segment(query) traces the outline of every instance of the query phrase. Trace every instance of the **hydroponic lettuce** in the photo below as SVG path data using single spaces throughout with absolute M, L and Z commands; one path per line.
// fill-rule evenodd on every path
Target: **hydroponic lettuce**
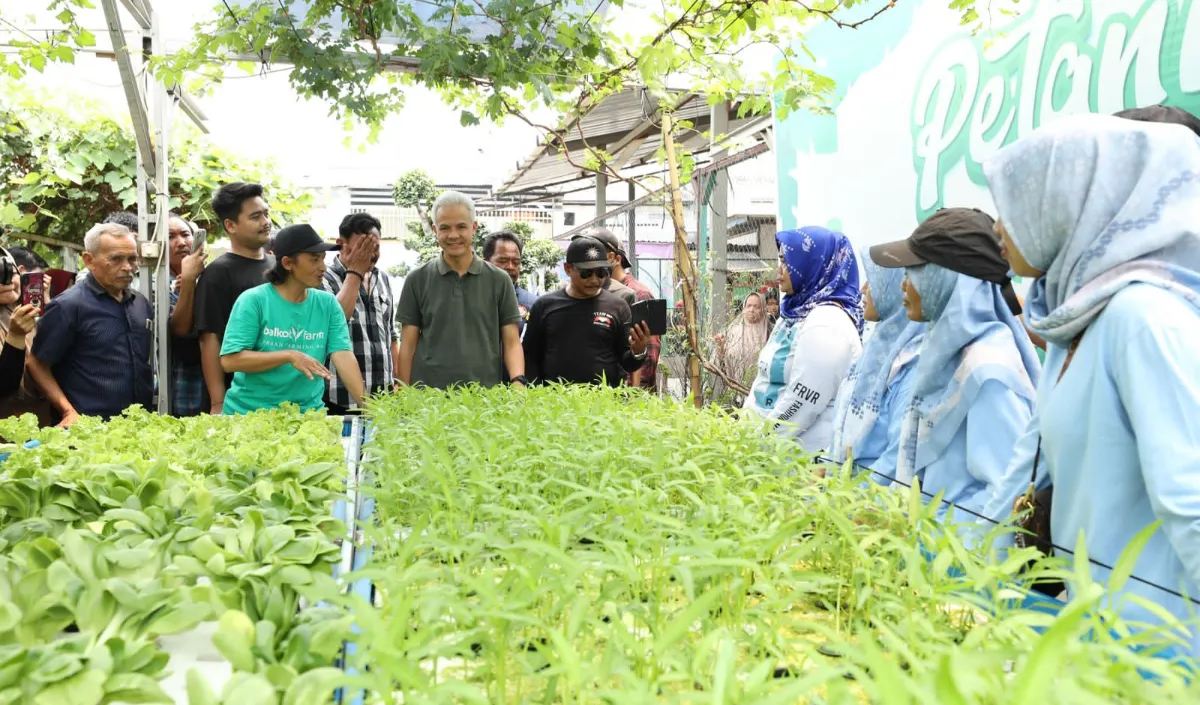
M 665 403 L 625 390 L 553 388 L 405 392 L 379 401 L 373 409 L 374 437 L 363 452 L 377 482 L 375 522 L 367 531 L 377 550 L 366 575 L 375 580 L 376 601 L 350 600 L 360 628 L 355 683 L 378 703 L 837 703 L 1150 703 L 1195 701 L 1197 693 L 1174 664 L 1129 650 L 1108 628 L 1123 630 L 1093 584 L 1061 619 L 1020 609 L 1007 585 L 1031 554 L 1016 550 L 1003 561 L 984 561 L 992 536 L 974 553 L 931 521 L 933 512 L 916 494 L 896 494 L 836 471 L 819 479 L 793 445 L 775 438 L 759 421 Z M 1142 633 L 1143 643 L 1165 643 L 1165 637 Z M 931 564 L 922 546 L 939 556 Z
M 344 492 L 345 468 L 339 421 L 286 409 L 240 417 L 166 418 L 135 410 L 106 424 L 87 418 L 69 430 L 33 430 L 26 419 L 0 421 L 0 435 L 19 442 L 35 436 L 43 445 L 14 453 L 0 468 L 0 703 L 51 705 L 171 702 L 159 685 L 169 657 L 156 646 L 157 637 L 187 632 L 202 622 L 221 620 L 217 643 L 237 673 L 219 699 L 196 683 L 189 688 L 196 703 L 317 705 L 326 702 L 340 672 L 332 668 L 336 647 L 349 632 L 350 618 L 341 608 L 299 611 L 303 599 L 314 605 L 340 592 L 331 572 L 346 528 L 330 514 L 333 501 Z M 233 649 L 227 624 L 257 623 L 255 640 L 248 648 Z
M 405 392 L 377 401 L 366 461 L 376 480 L 377 517 L 364 529 L 376 557 L 358 577 L 375 580 L 375 600 L 344 596 L 330 572 L 345 528 L 329 514 L 344 482 L 338 421 L 283 411 L 232 418 L 167 419 L 135 411 L 104 426 L 88 419 L 67 433 L 0 421 L 0 435 L 19 442 L 35 432 L 43 446 L 17 452 L 0 467 L 0 704 L 70 705 L 169 702 L 159 683 L 169 662 L 155 640 L 216 621 L 214 644 L 233 669 L 233 678 L 218 688 L 192 670 L 186 686 L 190 705 L 319 705 L 340 685 L 362 688 L 372 703 L 905 703 L 1196 703 L 1198 694 L 1177 665 L 1152 655 L 1168 638 L 1148 631 L 1131 638 L 1098 585 L 1082 580 L 1077 601 L 1059 618 L 1022 610 L 1004 589 L 1032 552 L 1015 550 L 1002 561 L 983 560 L 993 536 L 971 551 L 931 521 L 932 511 L 916 494 L 895 494 L 837 472 L 818 479 L 801 453 L 755 420 L 665 403 L 625 389 L 545 388 Z M 355 639 L 354 677 L 333 666 L 345 639 Z M 1114 575 L 1129 576 L 1132 551 L 1115 565 Z

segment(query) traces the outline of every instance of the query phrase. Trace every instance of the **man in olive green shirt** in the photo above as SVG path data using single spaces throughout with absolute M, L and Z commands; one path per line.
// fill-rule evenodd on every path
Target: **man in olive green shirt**
M 476 257 L 471 246 L 477 228 L 473 201 L 465 194 L 449 191 L 439 196 L 431 209 L 435 233 L 441 252 L 439 256 L 415 269 L 406 278 L 397 309 L 397 320 L 402 326 L 397 375 L 401 383 L 439 388 L 460 384 L 499 385 L 505 370 L 514 384 L 524 385 L 524 358 L 518 330 L 520 315 L 510 275 Z

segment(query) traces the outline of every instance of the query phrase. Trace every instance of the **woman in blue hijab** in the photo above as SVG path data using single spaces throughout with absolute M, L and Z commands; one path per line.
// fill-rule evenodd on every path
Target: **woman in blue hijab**
M 871 479 L 880 484 L 890 484 L 894 479 L 904 414 L 911 396 L 912 383 L 926 324 L 910 320 L 903 305 L 901 287 L 905 270 L 881 268 L 867 257 L 861 261 L 868 285 L 863 290 L 865 319 L 876 324 L 859 357 L 839 391 L 834 416 L 834 432 L 830 452 L 837 462 L 852 460 L 856 465 L 872 469 Z
M 1200 630 L 1191 614 L 1200 607 L 1181 596 L 1200 598 L 1200 353 L 1200 140 L 1184 126 L 1135 122 L 1111 116 L 1084 115 L 1060 119 L 1003 149 L 984 164 L 984 172 L 1001 217 L 997 229 L 1015 274 L 1036 278 L 1028 300 L 1027 325 L 1048 342 L 1045 374 L 1039 389 L 1033 435 L 1038 437 L 1037 465 L 1015 466 L 1007 503 L 1028 486 L 1035 471 L 1040 486 L 1052 482 L 1051 533 L 1054 544 L 1076 552 L 1081 535 L 1090 558 L 1112 566 L 1139 533 L 1159 523 L 1142 548 L 1131 578 L 1111 587 L 1123 616 L 1131 622 L 1162 623 L 1144 603 L 1164 608 L 1191 627 L 1184 639 L 1200 657 Z M 1092 580 L 1107 584 L 1110 571 L 1092 563 Z
M 1040 371 L 1037 355 L 1017 315 L 1021 311 L 989 216 L 975 209 L 946 208 L 933 214 L 906 240 L 873 247 L 869 256 L 882 267 L 907 269 L 902 292 L 905 307 L 911 320 L 928 322 L 929 327 L 919 352 L 912 397 L 905 412 L 895 478 L 904 485 L 919 479 L 923 491 L 931 495 L 943 494 L 939 515 L 944 515 L 950 502 L 972 512 L 981 512 L 1005 474 L 1016 442 L 1025 431 L 1032 412 L 1036 378 Z M 974 518 L 960 511 L 953 520 L 970 523 Z
M 781 316 L 758 359 L 758 372 L 743 406 L 776 423 L 778 432 L 798 440 L 806 452 L 815 453 L 828 449 L 832 434 L 833 403 L 838 389 L 860 349 L 863 314 L 856 258 L 846 235 L 812 226 L 776 234 L 780 261 Z

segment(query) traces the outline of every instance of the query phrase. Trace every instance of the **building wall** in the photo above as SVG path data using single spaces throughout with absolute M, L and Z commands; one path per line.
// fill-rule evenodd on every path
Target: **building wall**
M 823 25 L 809 35 L 809 48 L 825 62 L 817 67 L 838 80 L 840 100 L 832 117 L 798 112 L 776 123 L 780 215 L 783 228 L 815 223 L 841 229 L 860 247 L 907 236 L 925 216 L 942 206 L 972 206 L 995 212 L 979 164 L 997 149 L 1066 113 L 1108 112 L 1163 102 L 1200 113 L 1200 0 L 1035 0 L 1014 6 L 1022 12 L 1015 18 L 994 11 L 1000 35 L 971 37 L 944 0 L 914 0 L 901 3 L 851 35 Z

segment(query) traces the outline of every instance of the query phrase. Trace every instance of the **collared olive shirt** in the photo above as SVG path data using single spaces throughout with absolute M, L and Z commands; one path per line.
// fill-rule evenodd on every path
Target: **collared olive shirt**
M 484 387 L 501 384 L 504 366 L 501 330 L 505 325 L 517 324 L 521 318 L 512 281 L 508 274 L 474 255 L 466 274 L 459 276 L 440 255 L 411 272 L 405 281 L 397 309 L 397 321 L 403 326 L 414 326 L 420 329 L 410 382 L 436 388 L 444 388 L 457 384 L 476 383 Z

